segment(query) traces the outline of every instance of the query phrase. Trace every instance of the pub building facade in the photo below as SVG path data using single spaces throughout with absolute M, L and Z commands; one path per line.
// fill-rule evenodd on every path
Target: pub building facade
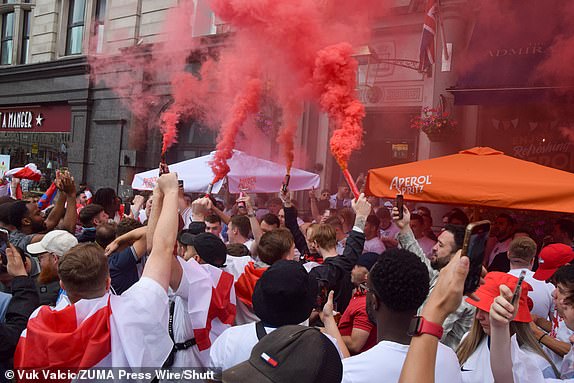
M 517 41 L 533 37 L 520 31 L 514 36 L 492 41 L 487 36 L 496 36 L 497 31 L 481 30 L 471 3 L 463 0 L 440 1 L 443 29 L 436 34 L 436 64 L 428 74 L 418 72 L 419 47 L 425 2 L 421 0 L 394 0 L 391 12 L 375 24 L 369 47 L 373 55 L 360 61 L 358 92 L 366 108 L 364 146 L 351 159 L 349 166 L 354 177 L 370 168 L 387 166 L 445 155 L 478 145 L 491 146 L 506 153 L 570 171 L 574 170 L 572 145 L 559 133 L 560 127 L 569 123 L 567 100 L 561 108 L 550 109 L 542 97 L 547 95 L 540 84 L 528 84 L 528 77 L 552 40 L 546 32 L 546 41 Z M 130 184 L 134 174 L 157 166 L 161 144 L 158 124 L 161 113 L 170 103 L 169 87 L 162 82 L 150 84 L 143 70 L 132 70 L 133 86 L 149 86 L 160 101 L 152 107 L 149 120 L 138 120 L 127 107 L 127 102 L 101 82 L 90 81 L 88 49 L 145 56 L 150 45 L 162 41 L 161 29 L 168 10 L 177 4 L 177 0 L 148 1 L 126 0 L 47 0 L 37 4 L 35 0 L 0 0 L 0 154 L 10 154 L 12 168 L 33 161 L 48 178 L 59 167 L 68 166 L 78 182 L 85 182 L 95 188 L 104 187 L 120 188 L 121 183 Z M 340 172 L 329 151 L 328 141 L 332 128 L 327 117 L 314 105 L 305 105 L 295 142 L 307 156 L 302 166 L 321 175 L 322 186 L 334 190 L 340 179 Z M 209 54 L 225 41 L 229 28 L 217 20 L 207 6 L 207 1 L 195 1 L 193 33 L 201 42 L 198 55 L 191 55 L 190 67 L 197 69 L 203 54 Z M 168 163 L 208 154 L 215 148 L 216 134 L 205 129 L 196 120 L 180 124 L 179 141 L 168 153 Z M 433 142 L 423 133 L 411 128 L 410 122 L 425 106 L 437 107 L 440 101 L 459 121 L 459 130 L 443 141 Z M 280 160 L 275 140 L 280 113 L 271 108 L 255 119 L 261 123 L 262 136 L 271 143 L 263 149 L 259 147 L 257 155 L 272 160 Z M 499 42 L 519 46 L 536 43 L 542 46 L 535 54 L 512 55 L 512 59 L 529 63 L 522 65 L 510 60 L 509 49 Z M 493 60 L 491 64 L 461 69 L 468 52 Z M 490 78 L 484 73 L 499 73 L 505 71 L 499 78 Z M 524 23 L 522 28 L 531 28 L 534 23 Z M 535 0 L 527 0 L 534 7 Z

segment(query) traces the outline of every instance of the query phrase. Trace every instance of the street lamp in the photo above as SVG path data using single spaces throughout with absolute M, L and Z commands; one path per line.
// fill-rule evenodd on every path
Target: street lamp
M 382 90 L 374 84 L 376 79 L 377 72 L 380 64 L 384 64 L 403 67 L 409 69 L 419 71 L 419 62 L 415 60 L 405 59 L 383 59 L 379 58 L 374 49 L 368 45 L 364 45 L 356 48 L 353 57 L 358 61 L 359 65 L 357 73 L 357 89 L 361 102 L 366 103 L 376 103 L 380 101 L 383 95 Z
M 375 103 L 379 102 L 382 96 L 382 90 L 374 84 L 379 63 L 380 62 L 376 53 L 373 48 L 367 45 L 356 47 L 353 57 L 358 61 L 357 80 L 357 89 L 361 102 L 366 103 Z

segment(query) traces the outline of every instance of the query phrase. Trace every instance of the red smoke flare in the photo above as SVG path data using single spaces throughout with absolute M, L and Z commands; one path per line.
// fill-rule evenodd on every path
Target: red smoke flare
M 165 153 L 170 146 L 176 142 L 177 136 L 177 124 L 179 121 L 179 116 L 177 113 L 169 112 L 162 113 L 161 129 L 163 136 L 162 153 Z
M 253 78 L 247 84 L 243 93 L 236 97 L 231 116 L 223 125 L 218 140 L 217 149 L 211 166 L 215 176 L 212 182 L 214 184 L 225 177 L 230 169 L 226 161 L 232 157 L 234 147 L 237 134 L 240 128 L 245 122 L 248 116 L 258 110 L 262 87 L 261 80 Z
M 343 175 L 353 194 L 356 200 L 360 197 L 360 193 L 349 171 L 345 168 L 344 170 L 343 168 Z
M 353 50 L 352 45 L 345 43 L 341 43 L 324 48 L 318 52 L 313 75 L 315 84 L 320 94 L 320 106 L 329 116 L 335 124 L 336 128 L 330 140 L 331 151 L 341 168 L 345 171 L 352 152 L 360 148 L 363 134 L 362 121 L 365 115 L 365 108 L 356 96 L 356 78 L 357 62 L 352 56 Z
M 284 155 L 286 162 L 286 174 L 290 174 L 294 159 L 294 141 L 298 126 L 298 122 L 301 112 L 300 103 L 292 99 L 287 104 L 287 106 L 284 110 L 283 126 L 277 138 L 277 142 L 282 146 Z

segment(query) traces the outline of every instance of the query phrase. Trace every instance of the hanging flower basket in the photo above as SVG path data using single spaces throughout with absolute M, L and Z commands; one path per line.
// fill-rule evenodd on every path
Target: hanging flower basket
M 430 141 L 435 142 L 446 141 L 457 129 L 457 123 L 448 113 L 448 112 L 432 108 L 424 107 L 421 116 L 415 116 L 411 121 L 411 127 L 426 133 Z

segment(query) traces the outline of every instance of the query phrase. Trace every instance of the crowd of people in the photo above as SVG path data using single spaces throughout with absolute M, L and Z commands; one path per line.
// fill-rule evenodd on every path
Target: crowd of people
M 432 212 L 424 206 L 399 209 L 392 202 L 362 195 L 354 200 L 345 184 L 336 191 L 309 192 L 310 214 L 300 214 L 290 192 L 282 190 L 273 198 L 242 196 L 231 201 L 185 194 L 173 173 L 160 176 L 153 193 L 137 195 L 125 205 L 110 187 L 92 192 L 85 187 L 77 191 L 72 175 L 64 170 L 56 175 L 58 194 L 51 205 L 41 209 L 36 201 L 0 198 L 0 255 L 0 380 L 7 379 L 3 372 L 13 368 L 26 370 L 91 368 L 95 367 L 154 368 L 200 367 L 210 369 L 216 382 L 374 382 L 537 382 L 574 379 L 574 264 L 574 222 L 567 217 L 556 220 L 542 239 L 526 228 L 519 227 L 514 216 L 502 212 L 495 217 L 486 251 L 481 284 L 474 294 L 463 298 L 463 288 L 470 260 L 461 255 L 468 215 L 457 207 L 444 215 L 439 231 L 433 224 Z M 516 289 L 520 274 L 525 274 L 523 285 Z

